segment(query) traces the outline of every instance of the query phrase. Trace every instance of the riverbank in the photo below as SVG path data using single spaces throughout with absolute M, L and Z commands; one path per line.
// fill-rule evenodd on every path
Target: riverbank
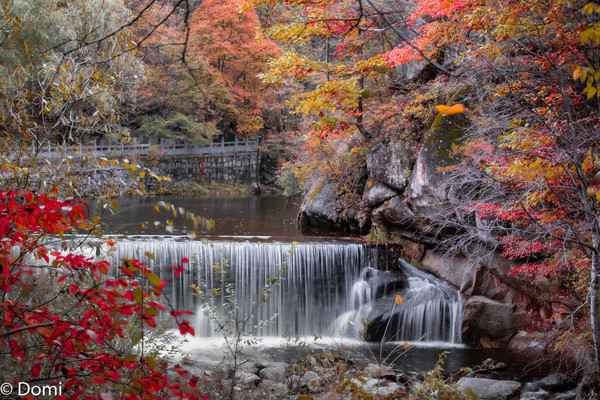
M 123 258 L 141 257 L 164 280 L 177 308 L 194 312 L 192 323 L 199 337 L 189 342 L 207 345 L 218 357 L 209 357 L 201 351 L 181 351 L 181 361 L 189 365 L 211 384 L 211 393 L 228 393 L 227 388 L 231 389 L 231 375 L 222 367 L 226 352 L 214 344 L 221 337 L 213 319 L 216 315 L 227 327 L 236 322 L 227 310 L 235 310 L 252 319 L 246 323 L 249 332 L 259 332 L 259 337 L 244 338 L 244 348 L 257 344 L 247 360 L 243 357 L 238 360 L 244 365 L 254 363 L 253 369 L 241 375 L 233 386 L 236 392 L 263 398 L 268 395 L 276 399 L 274 392 L 323 399 L 339 391 L 353 393 L 401 384 L 401 398 L 408 398 L 425 380 L 425 373 L 435 367 L 435 361 L 442 351 L 448 350 L 446 377 L 454 384 L 462 377 L 484 377 L 502 380 L 516 380 L 522 385 L 536 378 L 514 368 L 540 366 L 528 365 L 530 361 L 551 363 L 541 352 L 533 355 L 528 347 L 534 341 L 526 340 L 526 347 L 517 351 L 522 357 L 504 356 L 514 353 L 503 348 L 465 348 L 460 337 L 462 304 L 457 295 L 459 288 L 446 278 L 447 284 L 398 260 L 396 252 L 391 255 L 395 265 L 390 265 L 371 252 L 372 247 L 359 240 L 351 241 L 302 235 L 296 229 L 297 202 L 287 198 L 246 196 L 242 198 L 186 198 L 176 197 L 123 199 L 121 211 L 106 221 L 108 232 L 139 236 L 118 240 L 111 253 L 115 265 Z M 338 334 L 337 340 L 346 337 L 362 338 L 360 331 L 371 335 L 371 343 L 361 340 L 358 348 L 368 349 L 383 336 L 388 340 L 421 340 L 418 346 L 411 345 L 395 365 L 385 364 L 397 371 L 400 377 L 369 384 L 361 381 L 368 365 L 379 361 L 368 354 L 357 354 L 349 346 L 321 348 L 312 345 L 297 346 L 290 356 L 279 358 L 269 357 L 294 346 L 260 347 L 260 343 L 300 335 L 324 336 Z M 164 221 L 173 218 L 172 211 L 157 215 L 154 205 L 160 201 L 172 204 L 172 209 L 189 211 L 215 221 L 214 236 L 193 240 L 183 238 L 173 239 L 167 235 L 177 235 L 180 220 L 173 220 L 174 230 L 165 236 Z M 344 373 L 339 373 L 337 361 L 330 366 L 306 366 L 300 371 L 293 366 L 327 352 L 336 352 Z M 191 287 L 202 288 L 200 292 L 226 294 L 227 307 L 222 307 L 218 296 L 213 318 L 199 306 L 207 303 Z M 260 375 L 263 369 L 280 366 L 285 363 L 285 388 Z M 483 303 L 483 312 L 490 324 L 512 310 Z M 190 260 L 185 274 L 174 277 L 167 267 L 182 259 Z M 505 366 L 490 375 L 470 372 L 480 370 L 481 363 Z M 318 389 L 296 383 L 308 373 L 307 381 L 316 378 L 310 371 L 320 376 Z M 140 221 L 159 222 L 146 224 L 147 231 L 139 232 Z M 412 384 L 402 383 L 405 376 L 417 376 Z M 473 300 L 465 305 L 465 311 L 473 310 Z M 392 352 L 393 345 L 383 350 L 386 355 Z M 394 305 L 399 293 L 401 304 Z M 389 252 L 388 246 L 381 246 L 382 251 Z
M 409 344 L 385 345 L 380 349 L 377 344 L 369 347 L 354 341 L 333 343 L 329 341 L 294 340 L 257 338 L 241 338 L 234 358 L 231 352 L 236 341 L 231 337 L 229 346 L 217 338 L 197 338 L 182 341 L 176 333 L 169 337 L 178 350 L 171 362 L 180 364 L 193 374 L 199 376 L 205 390 L 211 393 L 211 399 L 232 399 L 357 400 L 393 400 L 398 399 L 423 400 L 432 399 L 465 400 L 477 399 L 482 400 L 573 400 L 576 396 L 576 382 L 572 376 L 556 373 L 547 375 L 538 370 L 516 369 L 513 363 L 484 358 L 467 367 L 456 365 L 456 349 L 437 349 L 434 364 L 407 367 L 406 359 L 414 358 L 423 349 Z M 388 355 L 396 355 L 395 360 L 389 359 Z

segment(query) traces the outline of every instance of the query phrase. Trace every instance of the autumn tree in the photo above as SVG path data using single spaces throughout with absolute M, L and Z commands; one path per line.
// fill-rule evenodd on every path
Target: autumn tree
M 188 312 L 169 308 L 161 293 L 165 284 L 148 267 L 136 260 L 123 260 L 122 266 L 110 265 L 106 260 L 90 258 L 77 251 L 59 250 L 75 245 L 68 239 L 61 239 L 62 235 L 78 230 L 91 231 L 95 224 L 86 218 L 83 205 L 74 201 L 61 201 L 53 195 L 35 195 L 29 192 L 1 192 L 0 197 L 0 232 L 3 238 L 0 253 L 1 274 L 0 281 L 2 330 L 0 336 L 2 380 L 8 383 L 26 382 L 32 385 L 62 385 L 62 398 L 78 399 L 85 398 L 161 399 L 166 398 L 198 399 L 203 397 L 197 388 L 198 380 L 178 365 L 169 366 L 152 351 L 144 348 L 146 332 L 155 328 L 160 315 L 169 312 L 175 319 L 182 334 L 194 334 L 193 329 L 184 317 Z M 182 260 L 182 271 L 187 260 Z
M 259 79 L 258 75 L 264 72 L 267 60 L 279 53 L 277 46 L 262 33 L 258 16 L 253 8 L 238 0 L 210 0 L 202 2 L 191 18 L 190 27 L 190 59 L 198 58 L 205 60 L 216 82 L 226 90 L 231 101 L 232 114 L 232 123 L 236 132 L 243 135 L 252 135 L 264 128 L 263 115 L 267 108 L 275 105 L 273 94 L 269 92 L 268 86 Z
M 574 331 L 585 336 L 590 330 L 596 372 L 600 362 L 599 257 L 600 253 L 599 184 L 600 162 L 598 148 L 600 137 L 596 72 L 599 66 L 598 49 L 598 7 L 595 3 L 565 2 L 546 3 L 513 1 L 508 8 L 505 3 L 435 0 L 418 2 L 408 18 L 418 35 L 412 45 L 399 46 L 385 55 L 387 61 L 399 65 L 441 52 L 454 57 L 454 78 L 468 82 L 471 89 L 464 97 L 472 125 L 460 150 L 464 158 L 447 183 L 449 194 L 449 209 L 453 215 L 441 225 L 465 232 L 448 240 L 449 247 L 460 243 L 462 252 L 472 252 L 476 246 L 499 252 L 515 263 L 514 276 L 529 279 L 555 279 L 561 282 L 561 292 L 553 294 L 556 299 L 576 297 L 585 292 L 579 299 L 589 305 L 589 324 L 583 318 Z M 588 273 L 587 285 L 582 284 L 580 278 Z M 419 20 L 429 22 L 416 25 Z

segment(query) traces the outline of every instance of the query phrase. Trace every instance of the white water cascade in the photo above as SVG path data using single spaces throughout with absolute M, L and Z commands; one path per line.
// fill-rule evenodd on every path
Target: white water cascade
M 167 295 L 177 308 L 196 311 L 196 334 L 203 336 L 219 336 L 217 321 L 220 313 L 236 314 L 244 334 L 258 336 L 300 337 L 305 336 L 336 336 L 363 337 L 367 323 L 387 318 L 391 320 L 386 335 L 386 340 L 441 341 L 459 343 L 462 318 L 462 307 L 459 296 L 451 288 L 403 262 L 401 274 L 376 270 L 379 249 L 356 243 L 342 242 L 301 242 L 197 241 L 160 238 L 152 239 L 120 240 L 110 256 L 116 262 L 125 258 L 138 258 L 147 262 L 160 277 L 168 283 Z M 186 257 L 189 261 L 182 274 L 176 274 L 173 266 Z M 406 300 L 403 305 L 393 307 L 393 296 L 398 293 Z M 223 304 L 237 304 L 233 308 Z

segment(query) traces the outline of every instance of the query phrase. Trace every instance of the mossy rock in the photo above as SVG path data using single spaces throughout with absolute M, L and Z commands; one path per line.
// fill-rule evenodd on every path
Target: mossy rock
M 427 163 L 437 168 L 446 167 L 455 164 L 460 160 L 460 156 L 456 152 L 456 147 L 461 145 L 464 141 L 466 131 L 469 125 L 468 119 L 462 114 L 458 114 L 450 116 L 445 116 L 439 113 L 434 120 L 431 129 L 427 134 L 424 141 L 425 147 L 424 149 Z
M 459 163 L 461 157 L 457 150 L 460 145 L 464 144 L 469 123 L 468 119 L 462 114 L 447 116 L 438 114 L 435 118 L 430 130 L 426 133 L 421 150 L 417 159 L 411 180 L 410 195 L 414 200 L 413 204 L 423 207 L 430 207 L 446 196 L 444 186 L 444 182 L 451 167 Z

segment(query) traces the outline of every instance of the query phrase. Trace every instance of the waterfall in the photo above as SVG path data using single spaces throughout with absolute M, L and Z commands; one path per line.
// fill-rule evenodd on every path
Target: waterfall
M 346 297 L 362 269 L 374 262 L 376 256 L 375 251 L 354 243 L 307 243 L 208 241 L 180 241 L 164 239 L 144 241 L 119 241 L 116 250 L 111 256 L 116 260 L 127 258 L 140 258 L 149 263 L 160 277 L 168 283 L 168 294 L 175 305 L 181 309 L 197 310 L 197 333 L 208 336 L 216 334 L 208 308 L 190 288 L 195 284 L 204 294 L 210 294 L 208 302 L 218 305 L 224 303 L 228 284 L 235 288 L 234 294 L 239 318 L 244 322 L 246 333 L 261 336 L 308 336 L 328 334 L 331 322 L 349 307 L 349 301 Z M 183 258 L 190 259 L 185 272 L 177 277 L 172 268 L 160 267 L 173 265 Z M 145 257 L 151 253 L 153 257 Z
M 456 343 L 461 343 L 462 317 L 462 300 L 459 292 L 452 288 L 447 284 L 419 270 L 404 260 L 400 260 L 401 267 L 408 277 L 407 289 L 402 293 L 402 304 L 395 304 L 386 316 L 396 327 L 386 333 L 385 340 L 438 341 Z
M 260 336 L 298 337 L 307 336 L 343 336 L 358 337 L 363 335 L 367 321 L 390 320 L 386 340 L 441 341 L 459 343 L 462 318 L 462 304 L 455 290 L 404 262 L 400 274 L 377 270 L 379 249 L 357 243 L 345 242 L 258 242 L 222 240 L 198 241 L 162 238 L 158 239 L 119 240 L 114 251 L 107 253 L 116 262 L 124 258 L 136 258 L 146 261 L 167 284 L 165 292 L 177 309 L 195 310 L 195 329 L 199 336 L 219 336 L 219 322 L 235 314 L 245 335 Z M 172 267 L 186 257 L 189 261 L 184 272 L 178 275 Z M 394 306 L 393 298 L 400 293 L 405 304 Z

